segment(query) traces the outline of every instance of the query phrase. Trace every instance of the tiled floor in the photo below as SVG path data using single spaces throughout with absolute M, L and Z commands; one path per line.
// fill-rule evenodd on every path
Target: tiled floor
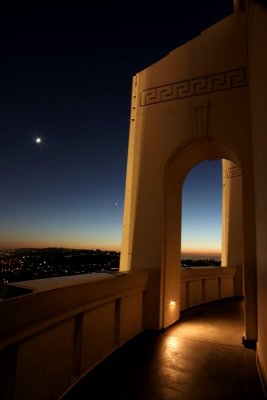
M 146 331 L 121 347 L 84 378 L 65 396 L 64 400 L 155 400 L 201 400 L 264 399 L 256 367 L 254 350 L 244 349 L 241 342 L 243 333 L 243 302 L 239 299 L 229 299 L 193 308 L 184 313 L 180 322 L 160 335 Z

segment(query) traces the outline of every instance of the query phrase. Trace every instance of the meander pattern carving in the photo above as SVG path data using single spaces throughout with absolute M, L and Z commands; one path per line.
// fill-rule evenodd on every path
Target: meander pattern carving
M 228 180 L 230 178 L 241 176 L 242 176 L 242 172 L 240 167 L 230 167 L 232 168 L 228 168 L 227 172 L 227 176 Z
M 140 107 L 144 106 L 173 100 L 181 99 L 194 96 L 237 88 L 248 85 L 248 69 L 245 67 L 239 69 L 213 74 L 192 79 L 164 85 L 152 88 L 141 90 L 140 97 Z

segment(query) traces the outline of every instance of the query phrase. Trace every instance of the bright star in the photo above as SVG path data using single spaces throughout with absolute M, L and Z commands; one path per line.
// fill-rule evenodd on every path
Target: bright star
M 39 137 L 38 136 L 35 140 L 36 143 L 39 144 L 42 142 L 42 139 Z

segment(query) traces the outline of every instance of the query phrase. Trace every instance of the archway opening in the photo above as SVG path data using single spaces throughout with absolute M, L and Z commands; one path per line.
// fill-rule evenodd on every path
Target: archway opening
M 197 267 L 217 267 L 221 265 L 222 229 L 222 160 L 215 160 L 213 161 L 204 161 L 194 166 L 187 175 L 184 181 L 182 195 L 182 211 L 181 234 L 181 266 L 186 268 Z
M 163 278 L 163 299 L 164 303 L 163 312 L 163 326 L 168 326 L 179 318 L 180 311 L 190 307 L 211 301 L 242 294 L 243 286 L 243 231 L 242 222 L 243 218 L 242 207 L 243 198 L 241 168 L 238 160 L 233 151 L 221 143 L 211 142 L 205 143 L 212 149 L 208 158 L 201 145 L 197 142 L 181 148 L 171 159 L 167 169 L 166 202 L 166 215 Z M 186 177 L 195 166 L 213 164 L 217 166 L 217 214 L 216 218 L 217 232 L 217 252 L 221 252 L 223 262 L 222 266 L 231 268 L 214 268 L 209 273 L 191 268 L 181 268 L 182 211 L 183 187 Z M 214 239 L 210 233 L 211 240 L 204 239 L 205 251 Z M 236 238 L 241 244 L 240 251 L 236 251 Z M 203 192 L 200 179 L 198 181 L 198 191 Z M 207 208 L 213 221 L 215 216 L 211 212 L 211 207 Z M 191 195 L 199 200 L 200 194 Z M 240 287 L 236 293 L 236 281 Z M 200 231 L 201 241 L 203 241 L 203 232 Z M 238 279 L 236 279 L 236 272 L 238 268 Z M 216 172 L 211 167 L 211 173 Z M 235 185 L 239 181 L 242 185 Z M 233 254 L 238 256 L 233 259 Z M 237 218 L 241 224 L 237 224 Z

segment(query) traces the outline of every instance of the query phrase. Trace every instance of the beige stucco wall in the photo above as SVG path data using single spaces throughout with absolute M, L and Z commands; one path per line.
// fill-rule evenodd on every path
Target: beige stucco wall
M 158 273 L 157 285 L 147 295 L 150 304 L 154 304 L 154 321 L 150 320 L 150 327 L 159 328 L 167 326 L 179 318 L 180 306 L 180 262 L 181 194 L 183 181 L 187 172 L 197 163 L 206 159 L 224 158 L 233 161 L 243 169 L 243 187 L 242 194 L 244 216 L 243 227 L 244 249 L 244 274 L 246 285 L 246 335 L 253 340 L 257 339 L 256 301 L 255 226 L 254 209 L 252 144 L 251 140 L 249 90 L 246 74 L 247 70 L 246 14 L 238 12 L 230 16 L 205 31 L 199 36 L 173 51 L 169 55 L 138 74 L 134 77 L 125 202 L 122 243 L 121 270 L 131 270 L 147 268 L 152 271 L 154 276 Z M 169 306 L 171 298 L 175 298 L 178 305 L 175 312 Z
M 33 399 L 37 398 L 41 400 L 54 399 L 58 398 L 70 385 L 71 380 L 73 348 L 72 347 L 74 331 L 74 319 L 72 318 L 43 331 L 38 334 L 25 339 L 19 345 L 17 351 L 17 359 L 15 377 L 16 375 L 14 399 L 19 400 Z
M 208 302 L 238 295 L 238 288 L 236 284 L 236 278 L 237 268 L 233 267 L 217 268 L 206 268 L 182 268 L 181 273 L 181 310 L 184 310 L 193 306 Z
M 249 59 L 251 90 L 251 102 L 253 141 L 254 166 L 255 188 L 256 218 L 257 252 L 258 278 L 258 342 L 257 349 L 259 362 L 266 385 L 267 385 L 267 333 L 266 329 L 267 325 L 267 180 L 266 176 L 267 170 L 267 68 L 267 53 L 266 49 L 267 27 L 267 9 L 250 1 L 249 18 L 250 23 L 249 48 Z
M 238 131 L 244 136 L 248 136 L 248 121 L 243 120 L 243 127 L 238 122 L 237 115 L 248 115 L 247 100 L 248 92 L 246 86 L 237 90 L 223 91 L 190 97 L 185 97 L 180 100 L 160 102 L 141 107 L 140 103 L 144 90 L 171 83 L 199 77 L 224 71 L 228 71 L 244 67 L 247 63 L 244 33 L 244 19 L 237 15 L 233 15 L 203 33 L 193 40 L 173 51 L 169 55 L 138 74 L 134 79 L 133 100 L 129 143 L 123 233 L 122 256 L 121 269 L 129 269 L 131 264 L 138 268 L 159 268 L 161 248 L 161 238 L 157 237 L 162 223 L 162 203 L 164 199 L 163 183 L 166 164 L 176 149 L 188 142 L 193 140 L 191 111 L 195 107 L 210 102 L 209 113 L 209 135 L 215 135 L 226 143 L 230 139 L 234 152 L 238 156 L 238 147 L 242 147 L 242 143 L 238 143 L 238 135 L 233 135 L 233 131 Z M 150 244 L 154 243 L 152 252 L 147 246 L 147 236 L 151 237 Z M 132 246 L 138 242 L 139 252 L 134 252 Z M 188 170 L 195 164 L 193 160 Z M 151 230 L 151 223 L 156 228 Z
M 142 313 L 143 292 L 146 290 L 148 275 L 145 271 L 118 276 L 109 274 L 93 274 L 71 277 L 57 278 L 20 282 L 15 285 L 32 289 L 33 293 L 0 301 L 0 400 L 56 400 L 86 373 L 122 344 L 143 330 Z
M 223 267 L 228 266 L 233 266 L 237 267 L 237 271 L 235 281 L 236 285 L 236 294 L 240 296 L 244 296 L 243 279 L 243 232 L 242 221 L 243 217 L 242 184 L 242 171 L 240 167 L 231 161 L 223 159 L 222 164 L 222 247 L 221 264 Z
M 81 334 L 82 335 L 81 342 L 81 372 L 85 372 L 93 366 L 107 354 L 111 353 L 114 349 L 115 325 L 115 301 L 113 301 L 88 311 L 84 313 Z
M 223 160 L 222 165 L 223 182 L 222 193 L 222 266 L 243 266 L 243 248 L 242 209 L 242 172 L 240 167 L 234 163 L 228 160 Z

